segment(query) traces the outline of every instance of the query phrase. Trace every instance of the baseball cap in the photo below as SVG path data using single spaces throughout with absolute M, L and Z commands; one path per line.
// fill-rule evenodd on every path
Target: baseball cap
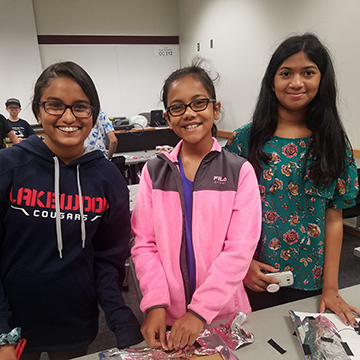
M 20 107 L 21 109 L 21 105 L 19 100 L 15 98 L 10 98 L 5 102 L 5 106 L 8 107 L 10 105 L 16 105 Z

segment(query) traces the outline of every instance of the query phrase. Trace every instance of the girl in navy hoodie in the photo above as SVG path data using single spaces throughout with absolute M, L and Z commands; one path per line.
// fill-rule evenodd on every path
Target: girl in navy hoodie
M 67 359 L 86 354 L 87 347 L 96 337 L 98 329 L 98 302 L 104 310 L 108 325 L 115 333 L 118 347 L 128 346 L 142 341 L 137 320 L 131 310 L 125 305 L 121 292 L 124 273 L 124 262 L 129 255 L 130 223 L 128 191 L 124 179 L 114 165 L 105 159 L 99 150 L 83 155 L 83 144 L 98 116 L 100 105 L 96 89 L 89 75 L 78 65 L 72 62 L 63 62 L 49 66 L 37 80 L 32 105 L 33 112 L 46 133 L 44 141 L 33 135 L 24 142 L 2 151 L 0 157 L 0 359 L 16 359 L 12 344 L 17 342 L 19 328 L 27 343 L 22 359 L 39 359 L 41 352 L 48 351 L 50 359 Z

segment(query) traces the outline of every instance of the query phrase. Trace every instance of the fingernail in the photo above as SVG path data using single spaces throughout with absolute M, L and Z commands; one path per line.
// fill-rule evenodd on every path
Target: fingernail
M 345 323 L 349 326 L 350 326 L 350 323 L 348 322 Z
M 358 327 L 358 324 L 356 322 L 352 325 L 355 327 Z

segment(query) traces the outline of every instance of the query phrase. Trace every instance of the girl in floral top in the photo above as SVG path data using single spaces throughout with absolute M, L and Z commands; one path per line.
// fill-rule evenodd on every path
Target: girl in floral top
M 284 41 L 273 54 L 264 76 L 252 123 L 238 129 L 233 133 L 226 146 L 231 151 L 249 159 L 258 174 L 263 211 L 262 220 L 263 224 L 261 237 L 256 254 L 244 281 L 253 310 L 260 309 L 322 293 L 318 310 L 323 313 L 327 307 L 335 312 L 345 323 L 357 326 L 353 312 L 360 314 L 359 310 L 347 304 L 338 294 L 338 273 L 342 239 L 342 209 L 353 206 L 358 190 L 357 172 L 350 145 L 340 120 L 336 106 L 336 93 L 334 69 L 328 51 L 313 34 L 291 37 Z M 294 284 L 290 287 L 283 287 L 276 293 L 266 293 L 267 285 L 278 282 L 268 277 L 263 272 L 292 271 L 294 275 Z

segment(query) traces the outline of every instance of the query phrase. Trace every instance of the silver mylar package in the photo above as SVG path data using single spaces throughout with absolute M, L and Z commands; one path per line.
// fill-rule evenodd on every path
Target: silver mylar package
M 193 355 L 212 355 L 216 353 L 220 354 L 224 360 L 239 360 L 233 351 L 237 349 L 242 345 L 254 342 L 254 337 L 252 333 L 243 329 L 242 324 L 246 319 L 246 315 L 242 313 L 238 313 L 234 319 L 225 324 L 221 324 L 213 328 L 203 329 L 198 336 L 194 345 L 188 346 L 182 350 L 166 351 L 162 349 L 155 349 L 146 347 L 138 348 L 129 348 L 120 350 L 116 348 L 99 353 L 100 360 L 132 360 L 137 359 L 154 360 L 177 359 L 189 359 Z
M 307 316 L 302 320 L 294 311 L 290 310 L 289 314 L 294 326 L 295 331 L 297 336 L 305 358 L 307 360 L 349 360 L 352 358 L 346 353 L 347 346 L 345 342 L 343 342 L 338 330 L 334 324 L 325 316 L 321 315 L 315 317 L 311 316 Z

